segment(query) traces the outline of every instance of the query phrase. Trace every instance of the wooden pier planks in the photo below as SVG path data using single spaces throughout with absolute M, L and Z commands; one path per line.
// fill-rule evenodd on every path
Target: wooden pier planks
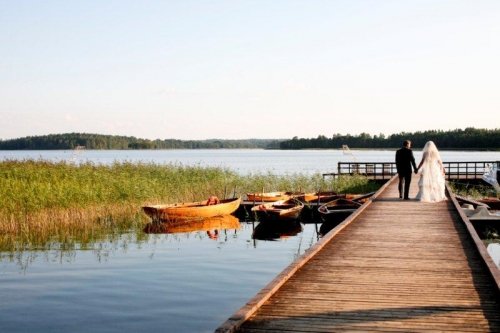
M 483 263 L 451 200 L 434 204 L 399 200 L 397 192 L 397 183 L 394 178 L 383 192 L 361 213 L 300 268 L 247 320 L 240 326 L 222 326 L 217 332 L 340 332 L 344 331 L 377 332 L 441 331 L 446 332 L 500 332 L 500 306 L 497 287 Z M 416 196 L 418 178 L 414 177 L 410 197 Z

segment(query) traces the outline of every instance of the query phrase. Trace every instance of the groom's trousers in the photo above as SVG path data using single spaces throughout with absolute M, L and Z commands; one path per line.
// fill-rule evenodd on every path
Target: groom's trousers
M 411 173 L 407 174 L 399 174 L 399 182 L 398 186 L 399 194 L 400 198 L 409 199 L 409 191 L 412 175 Z M 404 188 L 404 193 L 403 190 L 403 186 Z

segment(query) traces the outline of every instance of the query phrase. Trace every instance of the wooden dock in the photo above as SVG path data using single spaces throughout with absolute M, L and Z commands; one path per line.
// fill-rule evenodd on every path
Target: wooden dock
M 486 252 L 485 248 L 465 216 L 460 210 L 454 196 L 449 194 L 448 201 L 437 203 L 422 203 L 415 200 L 403 201 L 398 198 L 397 181 L 394 177 L 376 193 L 373 199 L 365 204 L 340 225 L 335 228 L 280 274 L 267 286 L 219 327 L 216 332 L 246 332 L 250 333 L 279 332 L 424 332 L 432 331 L 453 332 L 500 332 L 500 272 Z M 418 177 L 414 176 L 409 197 L 416 196 Z

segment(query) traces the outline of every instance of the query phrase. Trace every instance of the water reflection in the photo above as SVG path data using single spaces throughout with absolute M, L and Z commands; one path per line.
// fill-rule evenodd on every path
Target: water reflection
M 288 221 L 284 222 L 276 221 L 267 221 L 263 222 L 260 222 L 255 228 L 252 235 L 252 239 L 265 240 L 274 240 L 286 238 L 293 236 L 295 236 L 301 232 L 302 232 L 303 228 L 302 224 L 298 221 Z
M 217 240 L 210 239 L 206 230 L 159 234 L 148 234 L 143 231 L 145 223 L 139 228 L 106 239 L 102 238 L 83 247 L 78 242 L 71 246 L 53 245 L 51 250 L 27 250 L 11 253 L 14 262 L 6 258 L 0 262 L 0 294 L 3 298 L 0 332 L 98 332 L 117 333 L 125 331 L 148 332 L 165 330 L 175 332 L 212 332 L 232 311 L 254 295 L 291 262 L 316 242 L 315 225 L 302 225 L 303 230 L 285 241 L 265 241 L 252 239 L 254 228 L 251 223 L 239 222 L 238 229 L 224 229 L 219 225 Z M 38 313 L 26 321 L 26 313 Z M 118 323 L 105 326 L 101 323 Z M 24 265 L 21 271 L 18 264 Z
M 210 238 L 215 239 L 220 230 L 232 229 L 236 230 L 240 229 L 240 222 L 238 218 L 228 214 L 227 216 L 215 217 L 205 219 L 189 221 L 180 221 L 165 223 L 148 223 L 144 228 L 144 232 L 150 234 L 166 234 L 185 233 L 201 231 L 205 231 Z
M 62 264 L 75 262 L 78 253 L 92 253 L 99 263 L 107 262 L 112 253 L 119 251 L 126 253 L 131 246 L 140 246 L 147 243 L 148 239 L 141 230 L 132 230 L 127 231 L 115 232 L 108 230 L 108 234 L 103 234 L 101 230 L 93 239 L 83 239 L 79 238 L 75 235 L 62 241 L 51 240 L 44 243 L 39 243 L 31 244 L 28 242 L 22 242 L 15 247 L 2 250 L 0 248 L 0 262 L 11 262 L 17 264 L 21 272 L 26 272 L 28 267 L 34 263 L 40 261 L 50 263 Z
M 280 224 L 270 224 L 251 221 L 243 221 L 232 215 L 195 221 L 175 223 L 126 223 L 127 228 L 97 228 L 89 232 L 82 233 L 78 232 L 70 233 L 61 238 L 41 239 L 31 243 L 29 239 L 18 239 L 12 244 L 13 239 L 9 238 L 8 246 L 0 249 L 0 263 L 11 263 L 16 265 L 20 272 L 27 273 L 28 268 L 41 262 L 58 264 L 79 263 L 82 255 L 88 256 L 90 253 L 97 263 L 108 263 L 113 258 L 125 255 L 130 255 L 134 256 L 139 248 L 149 248 L 148 258 L 152 259 L 166 247 L 194 249 L 199 246 L 205 246 L 215 241 L 216 248 L 231 247 L 235 243 L 248 245 L 255 249 L 268 247 L 267 241 L 283 240 L 289 238 L 295 238 L 292 243 L 297 242 L 296 248 L 292 251 L 295 256 L 303 251 L 302 238 L 307 238 L 309 246 L 319 239 L 318 224 L 309 224 L 308 231 L 304 232 L 303 224 L 299 221 Z M 287 249 L 290 245 L 276 244 L 276 249 Z
M 326 235 L 327 233 L 340 224 L 343 220 L 338 221 L 334 220 L 330 220 L 323 223 L 322 223 L 319 229 L 319 236 L 322 237 Z

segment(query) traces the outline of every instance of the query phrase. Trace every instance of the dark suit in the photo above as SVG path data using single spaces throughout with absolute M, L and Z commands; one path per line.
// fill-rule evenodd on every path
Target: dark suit
M 403 197 L 403 183 L 404 185 L 404 198 L 408 199 L 410 183 L 411 183 L 412 171 L 412 165 L 414 171 L 418 170 L 417 169 L 414 156 L 412 150 L 408 148 L 404 147 L 396 151 L 396 166 L 399 177 L 399 184 L 398 186 L 400 198 Z

